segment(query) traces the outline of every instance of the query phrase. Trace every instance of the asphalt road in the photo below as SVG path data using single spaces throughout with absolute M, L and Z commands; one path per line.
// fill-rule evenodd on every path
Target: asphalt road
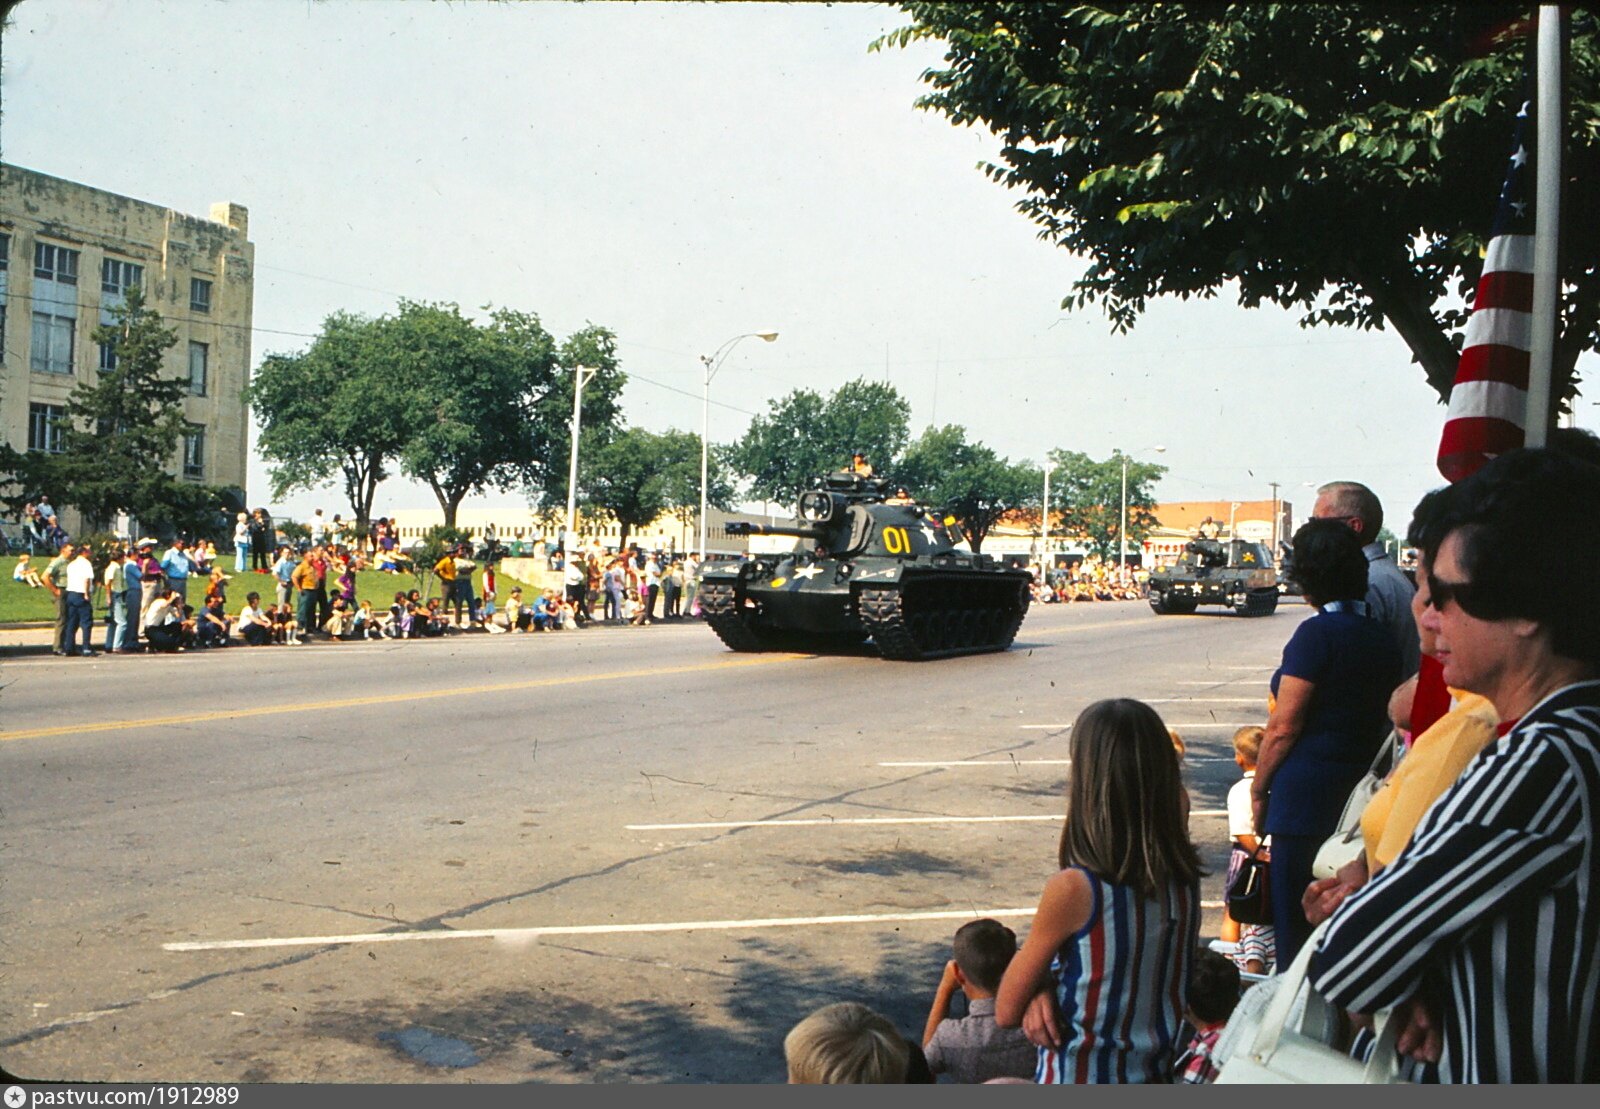
M 1227 741 L 1238 723 L 1263 721 L 1266 682 L 1304 607 L 1249 621 L 1221 610 L 1158 618 L 1142 603 L 1034 607 L 1011 652 L 912 665 L 858 656 L 733 655 L 701 624 L 406 643 L 348 644 L 93 660 L 30 658 L 0 664 L 0 1063 L 28 1077 L 126 1081 L 782 1082 L 782 1037 L 798 1018 L 831 1000 L 862 999 L 918 1034 L 954 930 L 970 912 L 998 913 L 1020 932 L 1053 865 L 1066 777 L 1066 726 L 1090 700 L 1123 694 L 1148 699 L 1187 740 L 1193 831 L 1213 872 L 1202 894 L 1214 906 L 1225 856 L 1224 794 L 1237 776 Z

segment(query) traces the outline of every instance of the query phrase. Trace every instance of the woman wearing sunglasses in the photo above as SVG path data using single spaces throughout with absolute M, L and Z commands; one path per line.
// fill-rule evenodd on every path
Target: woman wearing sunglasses
M 1600 575 L 1574 570 L 1574 559 L 1600 550 L 1600 467 L 1552 450 L 1518 450 L 1497 458 L 1471 478 L 1424 498 L 1411 531 L 1427 558 L 1425 629 L 1432 634 L 1447 684 L 1485 696 L 1500 716 L 1502 736 L 1487 746 L 1429 810 L 1399 856 L 1335 911 L 1312 966 L 1312 981 L 1327 999 L 1356 1013 L 1394 1009 L 1403 1023 L 1397 1046 L 1405 1053 L 1436 1063 L 1444 1081 L 1597 1083 L 1600 1074 L 1600 770 Z

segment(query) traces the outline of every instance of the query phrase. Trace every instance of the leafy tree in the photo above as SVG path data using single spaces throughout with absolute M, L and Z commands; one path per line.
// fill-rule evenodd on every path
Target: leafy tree
M 1083 537 L 1104 560 L 1116 557 L 1120 551 L 1124 456 L 1118 451 L 1104 461 L 1095 461 L 1082 452 L 1059 450 L 1051 452 L 1052 469 L 1051 508 L 1065 515 L 1067 529 Z M 1141 544 L 1157 523 L 1153 485 L 1167 470 L 1162 465 L 1128 459 L 1126 488 L 1129 549 Z
M 666 509 L 665 482 L 661 473 L 664 452 L 662 437 L 643 429 L 633 428 L 623 432 L 606 445 L 584 456 L 582 481 L 585 499 L 593 513 L 617 521 L 621 529 L 620 544 L 626 546 L 630 532 L 659 518 Z
M 1247 308 L 1267 301 L 1302 311 L 1301 324 L 1396 328 L 1441 398 L 1451 389 L 1469 298 L 1479 273 L 1519 101 L 1528 36 L 1495 33 L 1529 14 L 1527 6 L 1462 4 L 932 3 L 903 3 L 914 23 L 875 42 L 873 48 L 932 38 L 946 42 L 945 66 L 924 74 L 932 90 L 917 102 L 961 125 L 982 124 L 1003 141 L 998 161 L 981 167 L 989 178 L 1026 194 L 1017 206 L 1049 240 L 1090 260 L 1062 306 L 1101 304 L 1118 332 L 1131 327 L 1152 296 L 1211 297 L 1230 282 Z M 1593 219 L 1600 176 L 1600 32 L 1592 12 L 1573 13 L 1568 84 L 1563 322 L 1556 357 L 1556 395 L 1571 399 L 1576 357 L 1600 344 L 1600 222 Z
M 529 489 L 535 509 L 541 505 L 560 509 L 557 526 L 563 526 L 570 458 L 572 395 L 572 367 L 580 366 L 599 369 L 583 388 L 580 455 L 605 445 L 621 430 L 620 394 L 626 378 L 617 368 L 615 336 L 607 329 L 591 324 L 569 336 L 558 348 L 558 368 L 553 387 L 542 394 L 536 404 L 538 425 L 546 431 L 547 445 Z
M 1032 467 L 1011 462 L 981 443 L 967 443 L 965 429 L 955 424 L 928 429 L 910 445 L 893 473 L 923 503 L 931 504 L 956 518 L 976 553 L 995 524 L 1007 513 L 1028 503 L 1035 488 Z
M 493 311 L 486 326 L 472 323 L 454 305 L 402 302 L 398 314 L 384 324 L 386 354 L 400 379 L 407 382 L 408 431 L 400 457 L 404 472 L 430 486 L 443 509 L 446 526 L 454 527 L 459 503 L 470 493 L 527 486 L 541 499 L 558 485 L 564 497 L 573 382 L 568 359 L 582 357 L 599 371 L 583 392 L 583 425 L 599 434 L 616 422 L 623 377 L 616 368 L 613 337 L 602 328 L 590 327 L 559 346 L 533 314 L 504 309 Z
M 631 532 L 656 520 L 665 512 L 673 512 L 686 524 L 693 522 L 699 510 L 699 435 L 674 429 L 658 434 L 636 428 L 627 430 L 594 451 L 584 453 L 581 479 L 585 502 L 590 511 L 617 522 L 621 528 L 620 544 L 625 547 Z M 716 458 L 708 460 L 708 502 L 715 507 L 730 508 L 734 492 L 729 482 L 722 475 Z
M 166 352 L 177 343 L 177 332 L 162 326 L 160 314 L 147 306 L 142 290 L 133 286 L 113 312 L 112 322 L 92 330 L 91 339 L 111 347 L 116 364 L 73 387 L 61 424 L 61 453 L 17 452 L 8 446 L 0 449 L 0 470 L 12 474 L 20 492 L 8 502 L 46 490 L 60 502 L 78 508 L 90 530 L 103 529 L 120 510 L 153 524 L 181 516 L 190 502 L 204 503 L 213 515 L 220 498 L 220 490 L 179 481 L 167 471 L 174 465 L 178 444 L 187 427 L 182 404 L 188 386 L 183 378 L 163 376 Z
M 749 479 L 752 493 L 763 499 L 791 505 L 820 476 L 848 465 L 853 451 L 861 450 L 880 471 L 887 467 L 904 447 L 908 437 L 910 406 L 892 386 L 864 379 L 848 382 L 826 398 L 811 390 L 799 389 L 770 404 L 767 415 L 755 417 L 743 438 L 733 445 L 726 456 L 730 464 Z
M 404 382 L 398 378 L 384 322 L 338 311 L 325 320 L 321 333 L 303 354 L 269 354 L 256 372 L 247 396 L 261 426 L 258 447 L 270 465 L 272 498 L 280 499 L 294 489 L 318 489 L 335 469 L 342 475 L 344 491 L 360 531 L 367 529 L 378 485 L 387 477 L 407 440 L 407 421 L 411 414 Z
M 700 438 L 698 434 L 671 429 L 662 438 L 667 441 L 662 474 L 666 509 L 687 527 L 697 523 L 700 504 L 700 477 L 699 466 Z M 707 456 L 706 498 L 708 507 L 730 511 L 735 505 L 736 491 L 728 458 L 729 448 L 712 445 Z

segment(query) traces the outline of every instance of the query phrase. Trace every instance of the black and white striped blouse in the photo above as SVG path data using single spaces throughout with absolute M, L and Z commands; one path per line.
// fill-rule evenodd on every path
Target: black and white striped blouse
M 1441 1079 L 1448 1082 L 1600 1082 L 1600 823 L 1600 680 L 1569 685 L 1539 702 L 1510 732 L 1485 750 L 1425 814 L 1411 843 L 1364 888 L 1345 902 L 1331 921 L 1312 965 L 1312 979 L 1325 997 L 1353 1012 L 1375 1012 L 1422 991 L 1434 1001 L 1442 1026 Z

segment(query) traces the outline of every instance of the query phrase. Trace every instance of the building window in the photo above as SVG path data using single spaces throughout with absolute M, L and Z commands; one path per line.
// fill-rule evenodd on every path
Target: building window
M 34 275 L 38 278 L 55 281 L 65 285 L 77 285 L 79 251 L 43 242 L 36 242 Z
M 131 286 L 143 286 L 143 266 L 130 262 L 106 257 L 102 263 L 102 276 L 101 287 L 103 296 L 110 296 L 121 299 Z
M 206 395 L 207 383 L 208 344 L 190 341 L 189 346 L 189 391 L 191 395 L 200 396 Z
M 99 352 L 98 369 L 103 372 L 114 370 L 117 364 L 115 345 L 108 343 L 99 343 L 98 348 Z
M 204 460 L 205 430 L 203 426 L 192 425 L 184 434 L 183 443 L 183 475 L 187 478 L 204 478 Z
M 30 402 L 29 410 L 28 447 L 29 451 L 41 451 L 51 453 L 59 453 L 63 450 L 62 433 L 66 412 L 63 406 Z
M 211 304 L 212 281 L 196 278 L 191 278 L 190 309 L 197 312 L 209 313 Z
M 30 360 L 31 368 L 37 372 L 67 375 L 71 374 L 73 362 L 74 318 L 58 316 L 45 312 L 35 311 L 32 316 L 32 342 Z

